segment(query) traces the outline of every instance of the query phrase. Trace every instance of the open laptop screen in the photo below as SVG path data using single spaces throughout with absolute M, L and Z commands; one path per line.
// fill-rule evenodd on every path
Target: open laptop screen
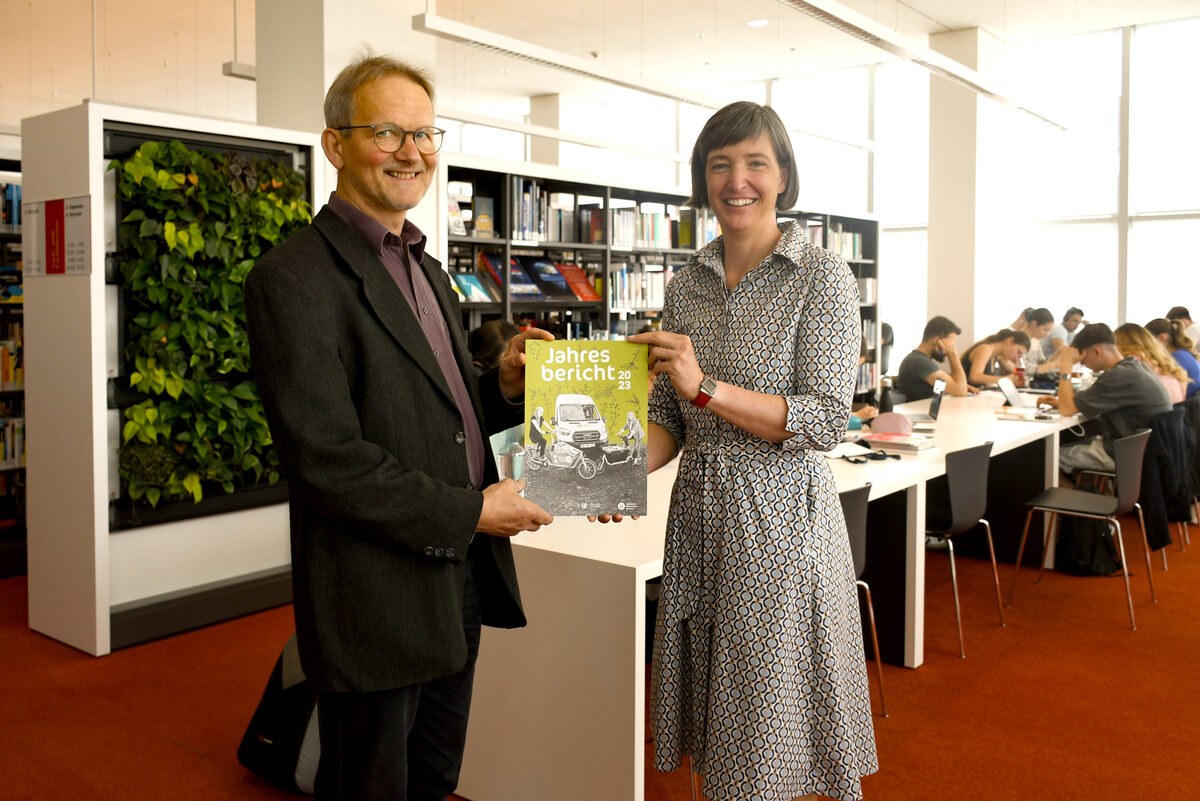
M 945 381 L 941 379 L 936 379 L 932 389 L 933 394 L 931 400 L 929 408 L 929 415 L 933 420 L 937 419 L 945 388 Z

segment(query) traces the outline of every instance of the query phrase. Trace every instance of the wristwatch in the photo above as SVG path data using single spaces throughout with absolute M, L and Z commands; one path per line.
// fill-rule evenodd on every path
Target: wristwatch
M 704 408 L 716 393 L 717 389 L 717 381 L 710 376 L 705 375 L 702 379 L 698 393 L 691 403 L 698 408 Z

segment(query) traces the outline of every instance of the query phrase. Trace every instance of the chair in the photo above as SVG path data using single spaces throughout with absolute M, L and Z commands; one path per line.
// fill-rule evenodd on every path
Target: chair
M 952 537 L 972 529 L 980 524 L 984 525 L 991 559 L 997 602 L 1001 626 L 1005 626 L 993 540 L 989 522 L 983 518 L 987 502 L 987 485 L 990 454 L 993 442 L 989 441 L 981 445 L 948 453 L 945 457 L 950 509 L 949 522 L 944 525 L 932 525 L 927 514 L 926 533 L 946 542 L 949 554 L 961 658 L 965 657 L 954 551 Z
M 869 585 L 860 579 L 865 569 L 866 555 L 866 527 L 868 504 L 871 485 L 869 483 L 860 488 L 840 493 L 840 499 L 843 509 L 856 577 L 856 585 L 864 591 L 866 600 L 869 625 L 877 671 L 882 717 L 888 717 L 884 693 L 882 663 L 879 647 L 871 593 Z
M 1132 629 L 1136 630 L 1135 619 L 1121 528 L 1118 517 L 1136 508 L 1141 486 L 1142 462 L 1151 429 L 1143 429 L 1128 436 L 1113 441 L 1116 470 L 1116 496 L 1104 495 L 1073 489 L 1049 488 L 1027 503 L 1029 510 L 1018 550 L 1008 602 L 1011 606 L 1025 544 L 1034 512 L 1039 511 L 1050 515 L 1050 525 L 1045 528 L 1044 543 L 1049 542 L 1049 536 L 1058 514 L 1107 521 L 1117 540 Z M 1146 541 L 1147 571 L 1153 599 L 1154 593 L 1150 564 L 1149 545 Z M 1045 564 L 1045 554 L 1037 578 L 1041 582 Z

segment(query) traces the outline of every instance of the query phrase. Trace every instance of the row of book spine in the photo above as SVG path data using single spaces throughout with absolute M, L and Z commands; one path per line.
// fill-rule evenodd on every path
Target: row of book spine
M 615 310 L 660 310 L 663 305 L 666 286 L 674 274 L 674 269 L 671 265 L 656 271 L 648 271 L 642 266 L 633 266 L 624 265 L 612 271 L 610 279 L 611 294 L 610 299 L 610 307 Z
M 0 391 L 15 391 L 24 389 L 24 380 L 22 350 L 22 344 L 20 340 L 2 340 L 0 344 Z
M 864 276 L 856 278 L 857 282 L 859 295 L 859 302 L 862 304 L 873 304 L 877 302 L 877 278 Z
M 846 230 L 841 223 L 833 222 L 829 225 L 827 249 L 847 259 L 863 259 L 863 238 L 862 233 Z
M 569 193 L 552 193 L 538 180 L 515 177 L 512 182 L 512 195 L 511 199 L 512 219 L 511 236 L 512 240 L 539 242 L 552 241 L 590 243 L 600 244 L 604 242 L 604 223 L 603 208 L 598 205 L 577 205 L 575 196 Z
M 0 460 L 0 468 L 5 469 L 24 466 L 25 462 L 25 426 L 23 417 L 0 418 Z
M 877 340 L 877 322 L 873 319 L 862 319 L 862 330 L 863 336 L 869 347 L 873 348 Z
M 858 370 L 855 393 L 864 393 L 872 391 L 877 386 L 878 369 L 878 365 L 872 362 L 868 362 L 858 366 Z
M 0 224 L 11 225 L 21 225 L 21 203 L 22 193 L 21 184 L 17 183 L 0 184 Z
M 619 248 L 693 248 L 692 227 L 681 228 L 678 211 L 653 212 L 641 211 L 631 208 L 613 210 L 613 219 L 612 246 Z

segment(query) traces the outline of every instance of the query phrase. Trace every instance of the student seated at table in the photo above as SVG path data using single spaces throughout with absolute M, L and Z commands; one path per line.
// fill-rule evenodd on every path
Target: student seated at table
M 1176 320 L 1180 322 L 1184 328 L 1184 332 L 1190 340 L 1194 343 L 1200 342 L 1200 323 L 1197 323 L 1191 319 L 1189 310 L 1185 307 L 1181 306 L 1174 306 L 1168 312 L 1166 316 L 1166 320 Z
M 972 345 L 960 358 L 969 382 L 972 386 L 995 385 L 1001 377 L 1013 378 L 1018 364 L 1030 349 L 1030 338 L 1025 332 L 1004 329 Z
M 1115 329 L 1116 345 L 1124 356 L 1131 356 L 1148 365 L 1155 373 L 1163 384 L 1172 403 L 1182 402 L 1191 381 L 1186 372 L 1175 360 L 1165 346 L 1146 329 L 1135 323 L 1127 323 Z
M 1041 353 L 1049 359 L 1054 356 L 1064 347 L 1072 344 L 1075 335 L 1082 325 L 1086 325 L 1087 321 L 1083 319 L 1084 313 L 1080 308 L 1072 307 L 1065 312 L 1060 323 L 1053 328 L 1048 335 L 1040 341 Z
M 1113 331 L 1105 324 L 1097 323 L 1084 327 L 1060 357 L 1060 364 L 1079 362 L 1099 375 L 1089 388 L 1076 393 L 1071 383 L 1069 370 L 1063 368 L 1058 385 L 1058 395 L 1040 398 L 1039 404 L 1057 407 L 1064 416 L 1080 413 L 1089 418 L 1099 418 L 1106 433 L 1062 445 L 1060 449 L 1060 468 L 1067 473 L 1080 469 L 1114 470 L 1111 439 L 1126 436 L 1148 426 L 1151 418 L 1172 408 L 1166 389 L 1149 367 L 1136 359 L 1122 354 L 1117 346 Z
M 1194 342 L 1186 333 L 1182 320 L 1171 320 L 1157 318 L 1147 323 L 1145 328 L 1161 342 L 1171 354 L 1175 360 L 1185 371 L 1190 381 L 1185 394 L 1188 399 L 1194 396 L 1200 391 L 1200 363 L 1197 359 Z
M 956 350 L 956 339 L 961 330 L 954 322 L 943 316 L 936 316 L 929 321 L 924 329 L 922 343 L 905 357 L 900 366 L 895 386 L 896 390 L 905 396 L 906 401 L 922 400 L 931 397 L 933 384 L 940 379 L 945 381 L 945 394 L 960 396 L 978 392 L 969 384 Z M 950 372 L 942 365 L 943 360 L 948 364 Z
M 1049 335 L 1054 327 L 1055 321 L 1053 313 L 1046 308 L 1026 308 L 1009 327 L 1013 330 L 1025 333 L 1030 338 L 1031 343 L 1027 353 L 1023 360 L 1027 381 L 1032 384 L 1035 376 L 1040 373 L 1046 373 L 1049 367 L 1043 365 L 1051 354 L 1043 352 L 1040 342 Z

